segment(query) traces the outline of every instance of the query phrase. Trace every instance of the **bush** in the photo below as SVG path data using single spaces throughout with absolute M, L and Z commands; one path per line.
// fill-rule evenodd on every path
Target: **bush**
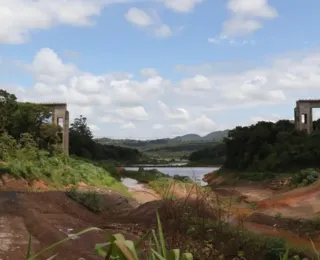
M 97 213 L 102 211 L 104 204 L 104 199 L 103 195 L 98 193 L 89 191 L 90 192 L 79 192 L 76 187 L 72 187 L 72 188 L 68 190 L 66 194 L 72 199 L 81 204 L 91 211 Z
M 319 177 L 319 173 L 314 169 L 312 168 L 308 168 L 310 169 L 305 169 L 293 175 L 292 180 L 292 184 L 297 187 L 302 187 L 310 185 L 316 181 L 317 181 Z

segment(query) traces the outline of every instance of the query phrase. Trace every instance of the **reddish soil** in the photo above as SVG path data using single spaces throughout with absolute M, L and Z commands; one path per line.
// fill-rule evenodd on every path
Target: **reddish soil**
M 104 232 L 99 232 L 95 231 L 69 241 L 50 253 L 37 259 L 45 259 L 54 254 L 59 252 L 58 259 L 80 259 L 81 257 L 85 259 L 100 259 L 95 255 L 93 250 L 96 243 L 106 242 L 105 231 L 112 233 L 122 233 L 129 239 L 136 240 L 143 231 L 140 226 L 129 224 L 114 224 L 118 222 L 108 221 L 110 217 L 118 216 L 121 220 L 121 216 L 125 217 L 128 212 L 134 209 L 134 205 L 129 204 L 131 201 L 115 193 L 104 194 L 105 207 L 102 214 L 93 214 L 85 208 L 67 197 L 64 192 L 49 191 L 49 192 L 23 192 L 12 191 L 13 189 L 22 190 L 27 186 L 26 182 L 20 180 L 14 181 L 10 180 L 6 185 L 2 185 L 0 193 L 0 259 L 9 259 L 16 260 L 25 259 L 27 249 L 29 232 L 32 236 L 32 248 L 34 253 L 70 235 L 89 227 L 97 227 L 104 228 Z
M 104 232 L 92 232 L 70 241 L 60 246 L 52 252 L 39 259 L 44 259 L 58 252 L 58 259 L 100 259 L 93 252 L 94 244 L 105 242 L 105 230 L 110 234 L 122 232 L 128 239 L 135 240 L 154 224 L 155 209 L 161 208 L 160 213 L 167 211 L 165 216 L 169 215 L 171 206 L 159 201 L 156 193 L 150 189 L 132 190 L 133 197 L 144 205 L 139 206 L 136 201 L 124 197 L 110 190 L 102 191 L 104 195 L 104 210 L 99 214 L 92 213 L 82 206 L 67 197 L 64 192 L 53 191 L 39 192 L 26 192 L 31 189 L 48 190 L 47 184 L 40 181 L 29 183 L 21 179 L 17 180 L 4 175 L 4 184 L 0 181 L 0 260 L 8 259 L 16 260 L 25 259 L 28 241 L 28 234 L 32 234 L 32 250 L 35 252 L 88 227 L 98 227 L 104 229 Z M 252 185 L 229 188 L 225 187 L 216 190 L 218 194 L 228 197 L 232 196 L 241 197 L 245 200 L 257 202 L 258 210 L 249 209 L 248 205 L 244 206 L 240 203 L 232 208 L 231 212 L 237 212 L 237 217 L 244 214 L 248 216 L 245 225 L 250 230 L 269 235 L 281 236 L 307 245 L 308 241 L 281 229 L 273 227 L 274 223 L 289 230 L 293 229 L 283 223 L 279 223 L 267 216 L 278 212 L 290 215 L 311 215 L 320 210 L 319 200 L 320 196 L 320 191 L 316 185 L 273 196 L 273 191 Z M 175 187 L 174 192 L 177 198 L 184 198 L 191 191 L 185 187 Z M 187 209 L 197 211 L 199 194 L 194 191 L 191 197 L 195 205 L 190 204 Z M 206 216 L 210 217 L 215 213 L 207 211 L 207 205 L 199 205 L 204 207 L 203 211 Z M 92 189 L 86 183 L 79 183 L 82 190 Z
M 320 206 L 319 202 L 320 198 L 320 190 L 319 183 L 316 183 L 308 187 L 303 188 L 295 189 L 291 191 L 276 195 L 268 199 L 261 201 L 258 206 L 259 211 L 269 215 L 276 213 L 278 213 L 283 216 L 299 218 L 304 218 L 308 219 L 318 217 L 320 212 Z

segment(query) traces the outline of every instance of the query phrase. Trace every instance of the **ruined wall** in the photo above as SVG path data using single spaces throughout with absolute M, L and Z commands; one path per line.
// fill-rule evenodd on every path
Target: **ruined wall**
M 43 106 L 50 108 L 50 109 L 52 113 L 52 123 L 62 126 L 62 130 L 59 134 L 62 140 L 62 147 L 65 153 L 69 155 L 69 113 L 67 109 L 67 104 L 63 103 L 56 103 L 58 104 L 52 103 L 42 103 Z
M 320 108 L 320 100 L 299 100 L 296 102 L 296 106 L 294 110 L 295 124 L 296 129 L 302 131 L 306 131 L 310 134 L 313 130 L 313 118 L 312 109 L 315 108 Z

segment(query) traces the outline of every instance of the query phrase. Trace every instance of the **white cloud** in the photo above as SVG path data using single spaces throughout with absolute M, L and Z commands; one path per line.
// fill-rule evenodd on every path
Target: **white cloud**
M 272 7 L 268 4 L 268 0 L 254 0 L 256 1 L 248 0 L 229 0 L 227 6 L 230 12 L 230 18 L 224 23 L 223 34 L 221 35 L 230 36 L 239 36 L 251 33 L 261 28 L 262 26 L 262 20 L 269 19 L 273 19 L 277 17 L 277 11 Z
M 163 102 L 159 100 L 158 103 L 158 105 L 160 109 L 164 114 L 167 119 L 172 120 L 181 120 L 185 121 L 189 120 L 189 115 L 188 111 L 187 111 L 183 108 L 179 108 L 171 109 Z
M 154 78 L 159 76 L 159 75 L 158 71 L 154 68 L 143 68 L 145 69 L 141 69 L 140 72 L 141 75 L 147 78 Z
M 131 122 L 127 123 L 126 123 L 120 126 L 122 127 L 119 128 L 124 129 L 135 129 L 136 128 L 134 124 Z
M 177 84 L 178 90 L 178 91 L 182 92 L 187 91 L 185 92 L 194 91 L 200 91 L 209 90 L 213 88 L 213 81 L 208 78 L 202 75 L 195 75 L 195 76 L 191 78 L 187 78 L 182 80 Z
M 89 1 L 85 0 L 73 0 L 67 1 L 63 0 L 45 1 L 23 0 L 2 0 L 0 6 L 0 43 L 18 44 L 23 43 L 28 40 L 30 31 L 49 28 L 55 25 L 63 24 L 75 26 L 87 26 L 93 24 L 93 17 L 100 15 L 101 10 L 108 4 L 125 2 L 121 0 L 109 0 L 105 1 L 101 0 L 93 0 Z
M 155 124 L 151 127 L 154 129 L 159 130 L 164 128 L 165 127 L 161 124 Z
M 168 25 L 164 24 L 161 25 L 155 29 L 154 34 L 156 37 L 163 38 L 172 36 L 173 33 L 171 29 Z
M 161 20 L 159 16 L 155 10 L 149 10 L 148 13 L 145 11 L 141 9 L 134 7 L 129 9 L 127 13 L 125 15 L 126 20 L 131 23 L 138 26 L 143 29 L 145 30 L 154 36 L 160 38 L 164 38 L 172 36 L 173 34 L 172 30 L 170 26 L 161 22 Z
M 211 44 L 217 45 L 222 43 L 227 44 L 230 46 L 243 46 L 250 45 L 252 46 L 256 44 L 256 41 L 254 40 L 244 40 L 238 41 L 232 38 L 231 38 L 224 36 L 220 35 L 222 36 L 212 38 L 208 38 L 208 42 Z
M 90 130 L 95 131 L 100 131 L 101 129 L 97 126 L 92 124 L 87 126 L 91 127 L 90 128 Z
M 280 120 L 281 118 L 280 116 L 276 114 L 271 114 L 273 115 L 259 116 L 254 116 L 250 117 L 250 123 L 251 121 L 254 125 L 255 124 L 260 121 L 272 122 L 276 122 Z
M 115 110 L 115 113 L 119 115 L 121 118 L 129 120 L 142 121 L 148 120 L 149 118 L 149 117 L 147 113 L 144 108 L 145 107 L 139 106 L 135 107 L 129 107 L 119 108 Z
M 215 130 L 216 129 L 216 125 L 214 121 L 205 115 L 201 115 L 201 116 L 189 121 L 184 124 L 176 124 L 170 125 L 177 130 L 177 134 L 180 133 L 180 134 L 191 133 L 197 133 L 201 135 L 204 135 L 209 133 Z
M 100 132 L 108 136 L 119 136 L 126 137 L 126 130 L 118 131 L 121 127 L 132 122 L 138 131 L 133 135 L 139 136 L 170 136 L 174 133 L 178 134 L 208 132 L 221 128 L 221 117 L 216 117 L 218 110 L 231 110 L 227 120 L 231 121 L 242 113 L 243 108 L 251 107 L 254 115 L 258 114 L 259 106 L 265 106 L 279 104 L 287 105 L 293 108 L 295 99 L 318 95 L 320 83 L 320 52 L 314 51 L 276 57 L 268 62 L 268 66 L 248 68 L 240 65 L 241 69 L 226 72 L 213 69 L 216 67 L 199 66 L 198 70 L 189 70 L 185 65 L 183 69 L 194 75 L 185 77 L 173 83 L 160 75 L 155 69 L 142 69 L 140 73 L 147 77 L 137 80 L 131 73 L 121 72 L 98 74 L 81 70 L 72 63 L 67 63 L 52 50 L 46 48 L 39 51 L 34 58 L 26 68 L 33 76 L 34 82 L 33 86 L 6 85 L 2 88 L 16 94 L 19 100 L 34 102 L 67 102 L 71 121 L 81 114 L 88 117 L 88 123 L 101 128 Z M 194 95 L 183 95 L 188 91 Z M 262 115 L 263 118 L 271 118 Z M 243 122 L 249 120 L 249 116 Z M 162 125 L 162 128 L 154 125 Z M 175 89 L 184 90 L 179 92 Z
M 203 2 L 205 0 L 158 0 L 159 2 L 163 2 L 165 5 L 167 7 L 174 10 L 175 11 L 183 13 L 187 13 L 193 10 L 197 4 L 199 4 Z
M 150 25 L 153 24 L 153 21 L 151 17 L 144 11 L 140 9 L 133 7 L 132 9 L 131 7 L 125 15 L 125 17 L 129 22 L 139 26 L 145 27 Z

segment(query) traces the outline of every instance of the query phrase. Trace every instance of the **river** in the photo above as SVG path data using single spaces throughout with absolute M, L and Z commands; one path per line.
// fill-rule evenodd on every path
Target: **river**
M 204 186 L 208 184 L 202 180 L 205 174 L 209 173 L 218 169 L 220 168 L 216 167 L 165 167 L 149 166 L 147 167 L 142 167 L 146 170 L 155 169 L 165 174 L 169 175 L 173 177 L 174 175 L 185 176 L 191 177 L 194 180 Z M 137 171 L 139 167 L 125 167 L 126 171 L 127 170 Z

